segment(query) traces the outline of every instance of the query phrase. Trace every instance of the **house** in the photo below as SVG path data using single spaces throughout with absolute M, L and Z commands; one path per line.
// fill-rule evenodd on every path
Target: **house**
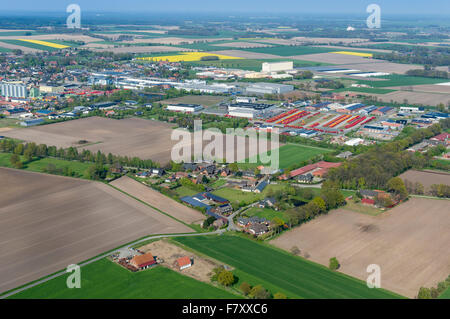
M 146 178 L 147 177 L 150 175 L 150 172 L 146 171 L 142 172 L 140 172 L 135 174 L 136 177 Z
M 268 184 L 269 183 L 265 180 L 262 181 L 258 184 L 254 190 L 255 193 L 261 193 L 265 188 Z
M 222 227 L 227 224 L 227 220 L 223 218 L 219 219 L 218 219 L 213 222 L 213 227 L 217 229 Z
M 112 165 L 111 165 L 110 169 L 111 173 L 117 174 L 121 174 L 123 173 L 123 169 L 122 165 L 119 165 L 121 164 L 117 162 Z
M 298 182 L 303 183 L 312 183 L 314 177 L 311 173 L 307 173 L 307 174 L 300 175 L 296 177 L 298 181 Z
M 227 168 L 223 168 L 220 172 L 220 176 L 225 177 L 229 176 L 231 174 L 231 170 Z
M 343 164 L 339 162 L 337 163 L 321 161 L 319 162 L 314 164 L 310 164 L 297 169 L 290 172 L 290 176 L 291 178 L 308 173 L 310 173 L 314 175 L 315 176 L 323 177 L 328 171 L 331 167 L 332 168 L 338 167 Z
M 361 203 L 365 205 L 369 205 L 371 206 L 375 205 L 375 201 L 374 199 L 364 198 L 361 201 Z
M 228 200 L 224 198 L 213 194 L 209 192 L 205 192 L 207 193 L 202 194 L 205 198 L 211 201 L 213 201 L 220 204 L 224 204 L 229 203 L 229 200 Z
M 151 174 L 151 175 L 155 176 L 159 176 L 159 177 L 163 175 L 164 175 L 165 172 L 164 169 L 160 168 L 153 168 L 150 170 Z
M 335 157 L 346 159 L 350 158 L 352 156 L 352 152 L 348 151 L 344 151 L 346 152 L 342 152 Z
M 258 206 L 261 208 L 270 207 L 274 207 L 274 206 L 276 203 L 276 201 L 274 197 L 268 197 L 258 202 Z
M 141 270 L 146 269 L 155 265 L 156 265 L 156 261 L 152 254 L 150 252 L 141 255 L 137 255 L 133 257 L 130 261 L 130 264 L 135 267 Z
M 376 191 L 372 190 L 364 189 L 366 190 L 360 190 L 359 192 L 362 196 L 363 198 L 370 199 L 374 199 L 378 197 L 378 193 Z
M 248 228 L 248 232 L 256 236 L 258 236 L 268 232 L 269 230 L 268 226 L 267 226 L 263 224 L 253 224 Z
M 181 257 L 176 260 L 176 265 L 178 266 L 179 270 L 182 270 L 188 268 L 192 266 L 192 261 L 190 257 L 184 256 L 185 257 Z
M 183 170 L 188 171 L 192 171 L 192 172 L 196 171 L 198 165 L 195 163 L 183 163 Z
M 450 143 L 450 134 L 448 133 L 442 133 L 440 134 L 435 136 L 429 139 L 432 141 L 436 141 L 441 143 L 445 146 L 448 146 Z
M 224 215 L 225 214 L 232 212 L 233 210 L 232 206 L 228 203 L 217 206 L 217 207 L 214 208 L 214 212 L 218 214 Z

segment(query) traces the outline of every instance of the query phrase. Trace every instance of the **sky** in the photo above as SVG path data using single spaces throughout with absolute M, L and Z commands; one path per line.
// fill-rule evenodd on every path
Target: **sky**
M 84 12 L 113 12 L 148 13 L 156 12 L 201 13 L 209 12 L 224 13 L 242 12 L 247 13 L 303 13 L 344 14 L 357 14 L 366 15 L 366 6 L 372 3 L 378 4 L 381 8 L 382 14 L 391 15 L 432 15 L 436 14 L 443 15 L 450 15 L 450 0 L 313 0 L 224 0 L 171 0 L 167 1 L 155 0 L 30 0 L 8 1 L 2 0 L 1 11 L 32 12 L 65 12 L 67 5 L 74 3 L 79 5 Z

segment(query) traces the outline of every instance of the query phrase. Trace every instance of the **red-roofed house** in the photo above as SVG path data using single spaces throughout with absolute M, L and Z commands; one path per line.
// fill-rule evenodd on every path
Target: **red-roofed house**
M 430 140 L 442 142 L 446 145 L 449 145 L 450 143 L 450 134 L 448 133 L 442 133 L 430 138 Z
M 361 201 L 362 204 L 367 205 L 371 205 L 371 206 L 375 205 L 375 200 L 367 198 L 363 198 Z
M 290 176 L 291 178 L 308 173 L 312 173 L 315 176 L 322 177 L 328 172 L 329 168 L 339 167 L 342 163 L 339 162 L 337 163 L 321 161 L 319 162 L 314 164 L 310 164 L 295 170 L 291 171 Z
M 135 267 L 142 270 L 152 266 L 156 264 L 156 262 L 152 254 L 151 253 L 147 253 L 142 255 L 137 255 L 133 257 L 130 261 L 130 264 Z
M 188 268 L 192 266 L 192 262 L 190 258 L 186 256 L 185 256 L 177 259 L 176 262 L 180 270 L 182 270 L 186 268 Z

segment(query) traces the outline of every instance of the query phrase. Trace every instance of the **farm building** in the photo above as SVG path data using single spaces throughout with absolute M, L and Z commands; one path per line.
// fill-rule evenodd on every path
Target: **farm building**
M 395 109 L 391 107 L 381 107 L 376 110 L 371 112 L 372 116 L 373 115 L 381 116 L 391 114 L 396 111 L 395 110 Z
M 176 260 L 176 263 L 180 271 L 181 270 L 188 268 L 192 266 L 192 261 L 189 257 L 185 256 L 183 257 L 181 257 Z
M 290 176 L 291 178 L 309 173 L 310 173 L 314 176 L 323 177 L 330 168 L 338 167 L 343 163 L 335 163 L 329 162 L 321 161 L 317 163 L 304 166 L 298 169 L 294 170 L 290 172 Z
M 149 252 L 142 255 L 137 255 L 133 257 L 130 261 L 130 264 L 135 267 L 141 270 L 146 269 L 155 265 L 156 265 L 156 261 L 152 254 Z
M 23 126 L 28 127 L 38 125 L 44 123 L 44 120 L 42 119 L 30 119 L 32 120 L 27 120 L 20 122 L 20 125 Z
M 435 141 L 440 142 L 447 146 L 450 144 L 450 134 L 448 133 L 442 133 L 440 134 L 435 136 L 429 139 L 432 141 Z

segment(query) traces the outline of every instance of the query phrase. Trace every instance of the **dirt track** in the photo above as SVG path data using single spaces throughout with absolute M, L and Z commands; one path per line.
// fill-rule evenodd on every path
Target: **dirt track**
M 312 260 L 328 266 L 329 258 L 336 256 L 341 265 L 340 271 L 366 281 L 368 274 L 365 269 L 371 264 L 378 264 L 381 268 L 381 287 L 412 298 L 417 295 L 420 286 L 430 287 L 445 279 L 450 273 L 450 220 L 449 201 L 418 198 L 413 198 L 393 209 L 376 217 L 369 216 L 341 209 L 319 217 L 312 221 L 286 233 L 275 240 L 271 243 L 288 251 L 295 245 L 301 250 L 302 256 L 306 251 Z
M 129 177 L 125 176 L 112 182 L 111 185 L 112 185 L 131 195 L 168 214 L 180 220 L 190 224 L 205 219 L 205 216 L 198 211 L 183 205 L 168 197 L 148 187 Z
M 105 184 L 70 178 L 10 169 L 0 168 L 0 249 L 2 256 L 0 260 L 0 293 L 63 269 L 73 263 L 78 263 L 121 245 L 145 236 L 153 234 L 193 232 L 189 228 L 137 201 Z

